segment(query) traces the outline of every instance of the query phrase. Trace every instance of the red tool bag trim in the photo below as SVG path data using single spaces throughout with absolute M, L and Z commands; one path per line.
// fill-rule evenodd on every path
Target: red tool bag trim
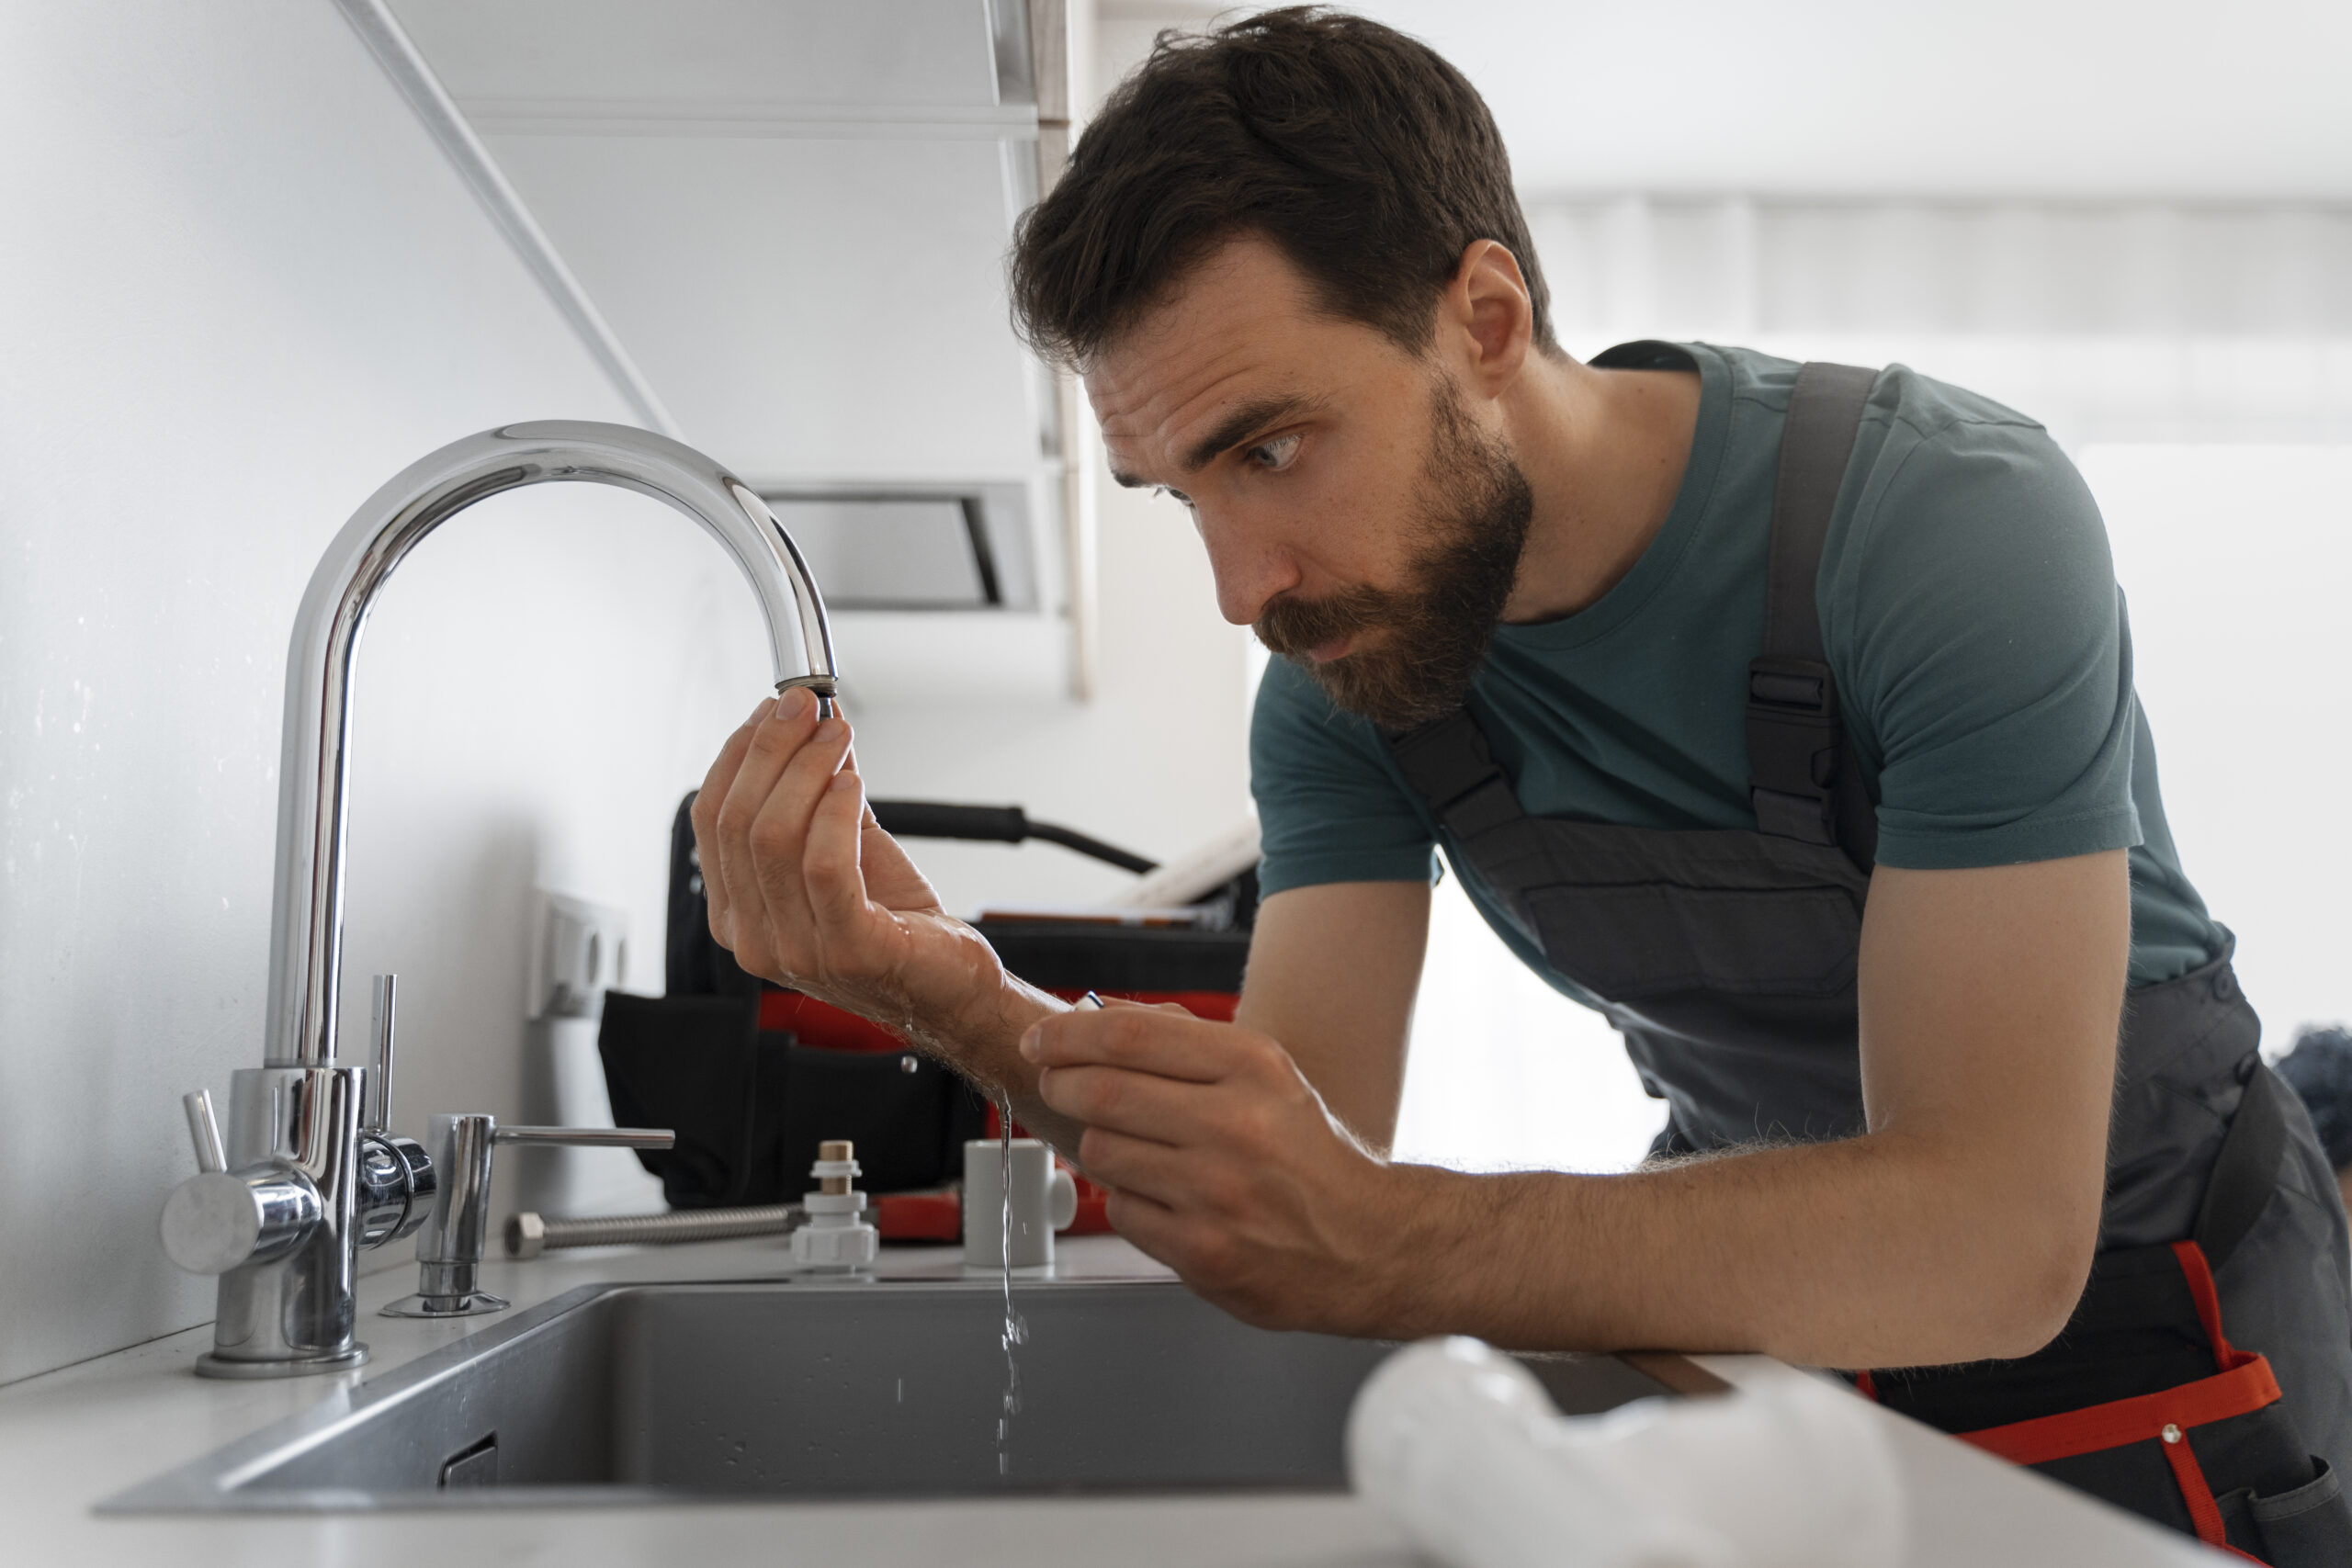
M 961 1200 L 953 1192 L 918 1192 L 878 1195 L 873 1201 L 873 1222 L 883 1240 L 955 1242 L 961 1240 Z
M 793 1032 L 802 1044 L 820 1049 L 866 1053 L 899 1053 L 910 1049 L 904 1042 L 875 1023 L 799 992 L 769 987 L 761 990 L 756 1026 L 763 1031 Z
M 906 1043 L 876 1024 L 799 992 L 764 987 L 759 998 L 758 1027 L 764 1031 L 789 1031 L 804 1044 L 821 1049 L 877 1053 L 906 1051 Z M 1230 1022 L 1239 1000 L 1235 993 L 1217 991 L 1104 991 L 1100 995 L 1148 1004 L 1176 1003 L 1200 1018 Z M 1072 1002 L 1086 994 L 1083 989 L 1057 989 L 1054 994 Z
M 2193 1240 L 2172 1244 L 2220 1371 L 2213 1376 L 2148 1394 L 1962 1434 L 1959 1439 L 2017 1464 L 2034 1465 L 2142 1441 L 2156 1441 L 2171 1468 L 2199 1540 L 2243 1557 L 2228 1546 L 2220 1509 L 2186 1435 L 2196 1427 L 2256 1411 L 2277 1402 L 2282 1395 L 2266 1357 L 2233 1348 L 2222 1333 L 2217 1293 L 2203 1251 Z

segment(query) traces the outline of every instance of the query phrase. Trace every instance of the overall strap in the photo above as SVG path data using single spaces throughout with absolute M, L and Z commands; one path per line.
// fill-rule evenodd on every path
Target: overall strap
M 1525 813 L 1505 773 L 1494 761 L 1487 736 L 1465 707 L 1408 732 L 1381 731 L 1394 761 L 1437 825 L 1468 860 L 1501 896 L 1502 915 L 1530 942 L 1541 947 L 1543 940 L 1516 897 L 1525 884 L 1556 882 L 1561 876 L 1540 823 Z
M 1875 815 L 1849 748 L 1820 633 L 1815 585 L 1826 533 L 1876 372 L 1868 368 L 1810 362 L 1800 367 L 1791 397 L 1780 452 L 1771 520 L 1763 650 L 1750 664 L 1747 716 L 1752 807 L 1762 833 L 1841 849 L 1865 871 L 1874 863 Z
M 1383 732 L 1393 757 L 1410 785 L 1420 795 L 1438 824 L 1461 842 L 1497 828 L 1526 818 L 1507 777 L 1492 759 L 1486 734 L 1465 709 L 1458 708 L 1449 715 L 1408 732 Z
M 2192 1235 L 2211 1269 L 2218 1273 L 2253 1226 L 2275 1192 L 2288 1134 L 2280 1081 L 2269 1068 L 2257 1061 L 2226 1134 L 2199 1208 Z

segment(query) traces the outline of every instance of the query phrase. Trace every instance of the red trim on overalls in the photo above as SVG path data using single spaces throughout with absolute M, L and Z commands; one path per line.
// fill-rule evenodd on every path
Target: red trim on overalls
M 2222 1332 L 2218 1297 L 2205 1255 L 2194 1241 L 2180 1241 L 2172 1245 L 2219 1368 L 2216 1375 L 2147 1394 L 1958 1435 L 1959 1439 L 2016 1464 L 2034 1465 L 2142 1441 L 2156 1441 L 2166 1458 L 2199 1540 L 2249 1561 L 2260 1561 L 2228 1545 L 2218 1504 L 2186 1435 L 2194 1427 L 2257 1410 L 2278 1401 L 2282 1395 L 2266 1357 L 2232 1348 Z M 1856 1374 L 1857 1388 L 1869 1398 L 1878 1397 L 1869 1372 Z

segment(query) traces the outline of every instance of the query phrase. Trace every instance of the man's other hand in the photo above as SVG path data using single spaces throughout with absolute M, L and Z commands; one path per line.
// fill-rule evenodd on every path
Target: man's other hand
M 1278 1042 L 1253 1030 L 1194 1018 L 1180 1010 L 1113 1003 L 1102 1010 L 1056 1015 L 1035 1024 L 1022 1037 L 1021 1054 L 1041 1068 L 1037 1091 L 1046 1105 L 1086 1127 L 1076 1152 L 1090 1177 L 1109 1187 L 1108 1215 L 1120 1235 L 1177 1271 L 1192 1289 L 1240 1318 L 1261 1326 L 1371 1332 L 1390 1320 L 1395 1235 L 1386 1190 L 1394 1173 L 1344 1129 Z
M 764 699 L 723 747 L 691 809 L 714 938 L 749 972 L 851 1010 L 944 1054 L 975 1015 L 998 999 L 1003 974 L 993 953 L 977 932 L 942 911 L 934 890 L 866 807 L 845 719 L 819 716 L 813 694 L 797 687 L 777 699 Z

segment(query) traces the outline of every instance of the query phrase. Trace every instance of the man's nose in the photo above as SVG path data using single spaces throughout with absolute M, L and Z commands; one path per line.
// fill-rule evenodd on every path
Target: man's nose
M 1298 565 L 1287 549 L 1251 529 L 1235 525 L 1204 509 L 1195 513 L 1195 524 L 1208 552 L 1221 615 L 1231 625 L 1252 625 L 1272 599 L 1297 587 L 1302 580 Z

